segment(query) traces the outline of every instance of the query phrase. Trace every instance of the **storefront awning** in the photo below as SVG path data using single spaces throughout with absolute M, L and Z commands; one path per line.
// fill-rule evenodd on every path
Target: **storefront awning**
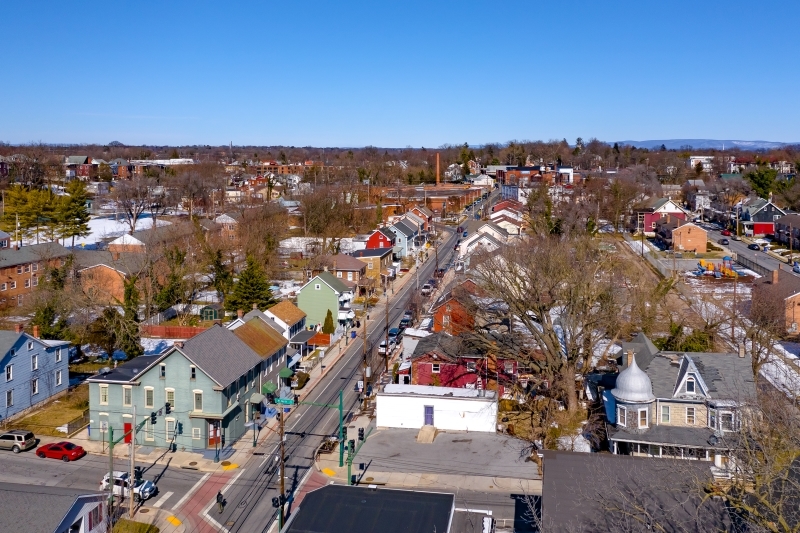
M 290 359 L 288 363 L 288 367 L 292 367 L 299 362 L 302 357 L 300 353 L 296 354 Z
M 265 396 L 259 393 L 253 393 L 250 398 L 250 403 L 253 404 L 258 404 L 262 403 L 265 399 Z
M 286 367 L 282 369 L 281 369 L 279 373 L 279 377 L 282 378 L 289 378 L 293 376 L 294 372 L 291 368 Z
M 262 385 L 262 394 L 267 395 L 265 394 L 270 394 L 274 393 L 277 389 L 277 385 L 273 382 L 267 382 Z
M 355 318 L 355 313 L 351 310 L 347 311 L 341 310 L 339 310 L 338 315 L 338 320 L 346 320 Z

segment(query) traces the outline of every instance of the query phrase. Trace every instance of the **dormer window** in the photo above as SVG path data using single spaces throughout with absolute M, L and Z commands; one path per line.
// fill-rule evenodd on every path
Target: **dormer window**
M 690 377 L 686 380 L 686 392 L 690 394 L 695 394 L 696 391 L 695 386 L 695 382 L 694 378 Z

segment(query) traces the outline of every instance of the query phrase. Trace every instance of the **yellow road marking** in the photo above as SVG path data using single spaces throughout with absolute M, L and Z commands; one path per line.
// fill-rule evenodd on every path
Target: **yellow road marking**
M 232 463 L 229 465 L 224 466 L 220 467 L 225 471 L 234 469 L 238 468 L 238 464 Z
M 330 477 L 334 477 L 336 474 L 336 472 L 328 468 L 323 468 L 321 471 L 321 472 Z
M 175 526 L 178 526 L 182 524 L 181 520 L 180 520 L 174 516 L 169 516 L 167 519 L 168 522 Z

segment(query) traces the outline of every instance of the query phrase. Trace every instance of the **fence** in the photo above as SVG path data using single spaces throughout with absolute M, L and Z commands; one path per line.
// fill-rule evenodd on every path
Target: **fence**
M 208 329 L 203 327 L 183 326 L 144 325 L 141 325 L 141 334 L 148 337 L 159 338 L 189 339 Z
M 86 409 L 83 413 L 83 415 L 74 419 L 70 421 L 66 424 L 66 433 L 70 438 L 89 424 L 89 416 L 90 410 Z
M 736 254 L 735 261 L 745 267 L 763 276 L 771 276 L 772 270 L 767 267 L 745 257 Z

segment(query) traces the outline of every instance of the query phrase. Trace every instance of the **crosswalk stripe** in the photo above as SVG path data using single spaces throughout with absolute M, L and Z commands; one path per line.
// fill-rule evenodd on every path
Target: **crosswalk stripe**
M 171 492 L 166 492 L 158 501 L 153 504 L 154 509 L 155 508 L 159 508 L 175 493 Z

